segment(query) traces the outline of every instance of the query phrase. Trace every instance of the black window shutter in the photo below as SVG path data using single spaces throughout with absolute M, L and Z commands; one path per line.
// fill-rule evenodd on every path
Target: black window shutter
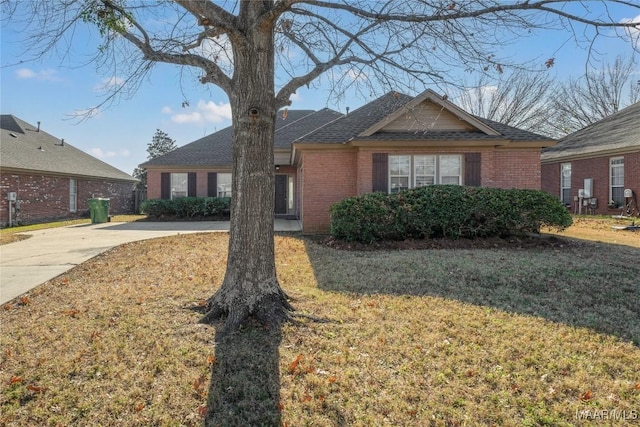
M 194 197 L 197 195 L 196 182 L 196 173 L 191 172 L 189 173 L 188 174 L 188 191 L 187 195 L 190 197 Z
M 208 197 L 217 197 L 217 173 L 213 172 L 209 172 L 207 178 L 208 183 L 207 186 L 207 193 Z
M 465 153 L 465 168 L 464 185 L 471 186 L 481 186 L 481 153 Z
M 171 175 L 172 174 L 164 172 L 166 173 L 161 173 L 161 199 L 170 199 L 171 197 L 170 193 L 171 189 L 170 190 L 171 182 Z
M 372 188 L 373 192 L 388 192 L 388 153 L 373 153 L 372 156 L 373 163 L 372 168 Z

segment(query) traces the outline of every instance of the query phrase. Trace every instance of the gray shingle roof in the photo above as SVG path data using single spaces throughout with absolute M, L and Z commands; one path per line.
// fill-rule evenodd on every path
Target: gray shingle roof
M 296 141 L 298 143 L 344 143 L 353 138 L 380 121 L 412 100 L 413 97 L 395 92 L 389 92 L 381 97 L 326 125 Z
M 479 117 L 470 115 L 496 131 L 500 135 L 489 135 L 480 131 L 475 132 L 453 131 L 439 131 L 377 132 L 370 136 L 358 137 L 362 132 L 384 119 L 412 101 L 414 97 L 396 92 L 390 92 L 363 106 L 349 114 L 328 124 L 314 132 L 296 141 L 296 143 L 344 143 L 350 140 L 437 140 L 492 139 L 518 141 L 550 141 L 547 137 Z
M 15 169 L 44 174 L 62 174 L 68 176 L 77 176 L 135 182 L 135 178 L 104 162 L 68 144 L 42 130 L 12 115 L 0 115 L 0 168 L 5 169 Z
M 141 167 L 158 166 L 228 166 L 232 164 L 232 127 L 231 126 L 192 142 L 164 155 L 148 161 L 140 165 Z M 290 149 L 292 141 L 342 116 L 343 115 L 337 112 L 326 108 L 319 111 L 307 110 L 289 110 L 285 120 L 279 112 L 276 122 L 274 149 Z
M 606 151 L 633 148 L 640 150 L 640 101 L 593 124 L 562 138 L 555 146 L 545 149 L 542 154 L 542 160 L 560 159 L 571 156 L 595 154 Z

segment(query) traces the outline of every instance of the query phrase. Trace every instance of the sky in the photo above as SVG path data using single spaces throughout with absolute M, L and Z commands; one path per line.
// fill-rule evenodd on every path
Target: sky
M 164 131 L 181 146 L 221 129 L 231 124 L 231 114 L 226 94 L 211 84 L 205 85 L 198 82 L 195 74 L 181 74 L 181 68 L 175 65 L 158 64 L 132 95 L 100 108 L 96 114 L 85 120 L 79 120 L 76 115 L 101 103 L 110 87 L 121 84 L 125 76 L 115 75 L 107 76 L 93 64 L 81 66 L 83 55 L 76 58 L 63 57 L 53 52 L 36 61 L 28 61 L 24 51 L 24 33 L 11 23 L 2 21 L 0 45 L 0 110 L 2 114 L 11 114 L 35 126 L 39 121 L 43 130 L 129 174 L 148 158 L 146 149 L 157 129 Z M 509 47 L 508 54 L 516 57 L 544 59 L 554 57 L 555 63 L 551 71 L 558 80 L 584 75 L 587 53 L 583 46 L 578 46 L 565 31 L 548 31 L 527 38 Z M 292 98 L 291 109 L 319 109 L 328 107 L 344 113 L 348 106 L 351 111 L 374 99 L 355 92 L 338 101 L 330 97 L 327 86 L 300 89 Z M 628 56 L 634 55 L 629 42 L 609 37 L 601 37 L 595 47 L 595 61 L 612 62 L 617 54 Z M 73 39 L 75 52 L 87 54 L 97 47 L 96 36 L 88 36 Z M 640 16 L 615 15 L 616 19 L 640 20 Z M 441 88 L 433 87 L 436 92 L 441 92 Z M 182 105 L 186 98 L 190 105 Z M 635 71 L 640 79 L 640 69 Z

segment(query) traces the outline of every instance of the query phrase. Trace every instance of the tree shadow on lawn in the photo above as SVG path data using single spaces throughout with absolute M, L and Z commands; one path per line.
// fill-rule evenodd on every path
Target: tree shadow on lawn
M 322 290 L 371 295 L 376 294 L 424 296 L 436 296 L 520 314 L 535 316 L 577 327 L 585 327 L 604 334 L 612 334 L 640 346 L 640 249 L 623 246 L 554 238 L 531 244 L 505 241 L 504 246 L 479 242 L 479 248 L 464 249 L 464 242 L 454 250 L 449 242 L 444 249 L 358 251 L 330 248 L 323 244 L 306 239 L 305 244 L 319 286 Z
M 207 404 L 208 411 L 205 420 L 205 426 L 281 426 L 280 397 L 279 347 L 281 340 L 281 326 L 267 328 L 254 322 L 250 322 L 236 333 L 225 336 L 216 333 L 215 360 L 213 364 Z

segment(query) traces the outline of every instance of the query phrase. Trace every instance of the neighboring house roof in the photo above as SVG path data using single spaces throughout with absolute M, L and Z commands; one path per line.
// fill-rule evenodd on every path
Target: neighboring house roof
M 137 180 L 124 172 L 86 153 L 34 126 L 12 115 L 0 115 L 0 168 L 40 174 L 51 174 L 136 182 Z
M 232 164 L 232 127 L 230 126 L 221 130 L 178 148 L 168 153 L 141 164 L 140 167 L 159 166 L 228 166 Z M 308 110 L 288 110 L 286 117 L 280 112 L 276 120 L 275 131 L 274 149 L 290 149 L 292 141 L 342 116 L 342 114 L 330 109 L 326 108 L 318 111 Z
M 440 96 L 430 89 L 417 96 L 413 97 L 396 92 L 390 92 L 350 113 L 295 141 L 301 144 L 310 143 L 341 144 L 351 141 L 443 140 L 488 140 L 542 142 L 551 142 L 550 138 L 469 114 Z M 405 130 L 386 131 L 385 127 L 404 115 L 411 116 L 414 109 L 424 102 L 429 102 L 447 114 L 451 118 L 460 122 L 456 128 L 446 129 L 432 129 L 433 121 L 421 123 L 415 122 Z
M 548 161 L 565 160 L 570 158 L 591 157 L 599 155 L 607 155 L 622 151 L 640 150 L 640 101 L 593 124 L 560 139 L 557 145 L 545 149 L 542 154 L 542 161 Z

